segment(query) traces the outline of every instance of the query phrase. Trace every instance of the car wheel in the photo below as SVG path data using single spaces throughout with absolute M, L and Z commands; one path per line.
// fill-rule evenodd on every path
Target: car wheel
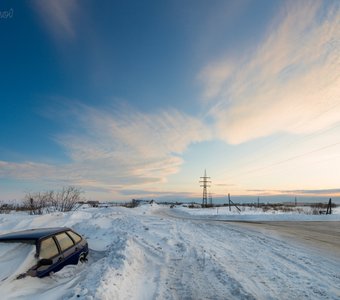
M 85 253 L 81 253 L 79 257 L 79 261 L 77 262 L 84 263 L 88 261 Z

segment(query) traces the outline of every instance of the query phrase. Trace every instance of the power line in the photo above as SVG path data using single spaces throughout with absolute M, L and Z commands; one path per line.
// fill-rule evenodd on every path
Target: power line
M 292 129 L 297 129 L 305 125 L 306 124 L 313 122 L 317 119 L 340 106 L 340 103 L 336 103 L 336 104 L 329 107 L 317 114 L 316 114 L 312 117 L 292 127 Z M 306 136 L 302 137 L 300 140 L 294 141 L 285 146 L 285 147 L 289 147 L 293 145 L 301 143 L 301 142 L 322 134 L 326 132 L 330 131 L 336 128 L 340 127 L 340 123 L 336 122 L 334 126 L 329 127 L 324 130 L 311 133 Z M 276 146 L 272 151 L 261 156 L 259 157 L 261 158 L 254 159 L 247 163 L 245 164 L 250 164 L 257 161 L 263 157 L 268 157 L 268 155 L 270 155 L 275 152 L 275 151 Z M 268 143 L 267 143 L 261 147 L 259 147 L 263 149 L 269 145 L 274 143 L 276 141 L 272 141 Z M 226 169 L 225 171 L 219 172 L 218 175 L 223 174 L 228 172 Z M 247 157 L 246 156 L 246 155 L 243 156 L 238 159 L 242 160 Z
M 321 147 L 298 155 L 293 156 L 289 158 L 273 163 L 269 165 L 251 170 L 247 171 L 234 175 L 232 176 L 234 177 L 238 177 L 243 175 L 260 171 L 270 168 L 274 167 L 275 166 L 280 165 L 285 163 L 310 154 L 325 150 L 326 149 L 333 147 L 340 144 L 340 141 L 338 142 Z
M 298 140 L 287 144 L 286 146 L 280 146 L 286 148 L 300 143 L 303 141 L 307 140 L 320 135 L 337 128 L 340 128 L 340 124 L 339 122 L 332 126 L 324 130 L 312 133 L 306 136 L 305 136 Z M 252 162 L 257 162 L 262 158 L 266 157 L 267 158 L 277 150 L 274 149 L 278 147 L 276 147 L 271 151 L 266 153 L 255 159 L 253 159 L 242 165 L 246 165 L 254 163 Z M 242 174 L 250 172 L 251 173 L 255 170 L 266 168 L 270 167 L 268 166 L 265 167 L 257 168 L 253 170 L 247 171 L 240 174 Z M 218 175 L 220 175 L 225 173 L 228 171 L 223 171 L 218 173 Z M 271 142 L 264 145 L 263 148 L 268 145 L 274 143 L 272 142 Z M 296 159 L 297 158 L 306 154 L 301 154 L 296 156 Z M 292 157 L 287 159 L 288 161 L 293 159 L 295 156 Z M 330 144 L 332 145 L 325 146 L 327 148 L 335 144 Z M 279 164 L 282 162 L 280 161 L 276 163 L 273 164 Z M 319 148 L 323 150 L 324 147 Z M 309 155 L 309 152 L 305 153 Z M 242 160 L 242 157 L 238 159 Z M 318 149 L 315 150 L 319 151 Z M 285 161 L 287 160 L 282 160 Z

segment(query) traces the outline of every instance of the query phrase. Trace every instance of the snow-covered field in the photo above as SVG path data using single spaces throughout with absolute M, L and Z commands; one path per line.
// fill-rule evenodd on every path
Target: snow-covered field
M 0 234 L 30 228 L 64 226 L 71 227 L 86 237 L 89 243 L 90 251 L 88 263 L 66 267 L 59 272 L 42 279 L 28 277 L 18 280 L 13 275 L 5 279 L 8 275 L 21 273 L 30 258 L 32 249 L 13 244 L 11 249 L 0 247 L 0 299 L 340 299 L 340 257 L 316 251 L 294 241 L 243 227 L 236 223 L 216 222 L 216 220 L 306 220 L 310 221 L 331 220 L 340 220 L 340 212 L 337 208 L 333 216 L 317 216 L 293 214 L 261 213 L 253 210 L 240 214 L 222 209 L 190 209 L 181 207 L 172 209 L 154 204 L 131 209 L 118 207 L 110 208 L 87 208 L 68 213 L 56 213 L 39 216 L 31 216 L 21 213 L 14 213 L 7 215 L 0 215 Z
M 303 207 L 293 207 L 291 212 L 282 212 L 284 211 L 270 209 L 264 212 L 261 208 L 251 207 L 241 207 L 241 212 L 238 212 L 236 208 L 232 206 L 230 211 L 228 206 L 221 207 L 217 207 L 207 208 L 203 209 L 197 208 L 188 209 L 187 207 L 179 206 L 176 207 L 176 211 L 180 212 L 184 215 L 189 215 L 193 217 L 195 216 L 199 217 L 203 216 L 210 219 L 225 220 L 229 220 L 231 221 L 235 220 L 254 221 L 340 221 L 340 207 L 333 208 L 331 215 L 312 215 L 313 210 L 310 206 Z

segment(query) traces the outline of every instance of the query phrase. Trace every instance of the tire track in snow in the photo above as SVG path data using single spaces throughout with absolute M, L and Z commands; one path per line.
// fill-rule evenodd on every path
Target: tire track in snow
M 254 299 L 239 283 L 227 274 L 214 257 L 207 252 L 193 237 L 197 236 L 196 227 L 189 223 L 170 220 L 165 220 L 169 238 L 163 246 L 164 249 L 162 258 L 163 262 L 159 264 L 157 272 L 160 276 L 158 280 L 158 289 L 155 293 L 155 299 L 229 299 L 237 297 L 239 299 Z M 144 245 L 150 249 L 150 245 L 146 244 Z M 164 236 L 164 230 L 161 230 L 162 235 Z M 160 225 L 156 226 L 159 230 Z
M 283 241 L 241 228 L 236 225 L 216 224 L 216 222 L 187 220 L 199 228 L 201 243 L 208 246 L 208 251 L 216 252 L 221 265 L 224 265 L 224 271 L 229 277 L 234 278 L 257 298 L 271 298 L 290 299 L 294 298 L 305 299 L 338 299 L 339 295 L 338 268 L 333 266 L 335 262 L 321 256 L 304 255 L 304 251 L 299 248 L 288 244 Z M 187 237 L 190 238 L 189 231 Z

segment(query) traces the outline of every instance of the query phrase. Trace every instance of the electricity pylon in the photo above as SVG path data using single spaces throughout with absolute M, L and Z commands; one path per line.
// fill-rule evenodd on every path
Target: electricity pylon
M 209 206 L 211 206 L 212 208 L 212 203 L 213 205 L 212 200 L 212 195 L 210 191 L 208 196 L 209 198 Z
M 209 184 L 212 182 L 209 180 L 207 180 L 211 178 L 209 177 L 207 177 L 206 171 L 205 169 L 204 176 L 199 178 L 203 179 L 198 182 L 202 183 L 203 184 L 199 186 L 203 187 L 203 194 L 202 203 L 202 207 L 206 207 L 208 203 L 208 201 L 207 188 L 211 186 Z

